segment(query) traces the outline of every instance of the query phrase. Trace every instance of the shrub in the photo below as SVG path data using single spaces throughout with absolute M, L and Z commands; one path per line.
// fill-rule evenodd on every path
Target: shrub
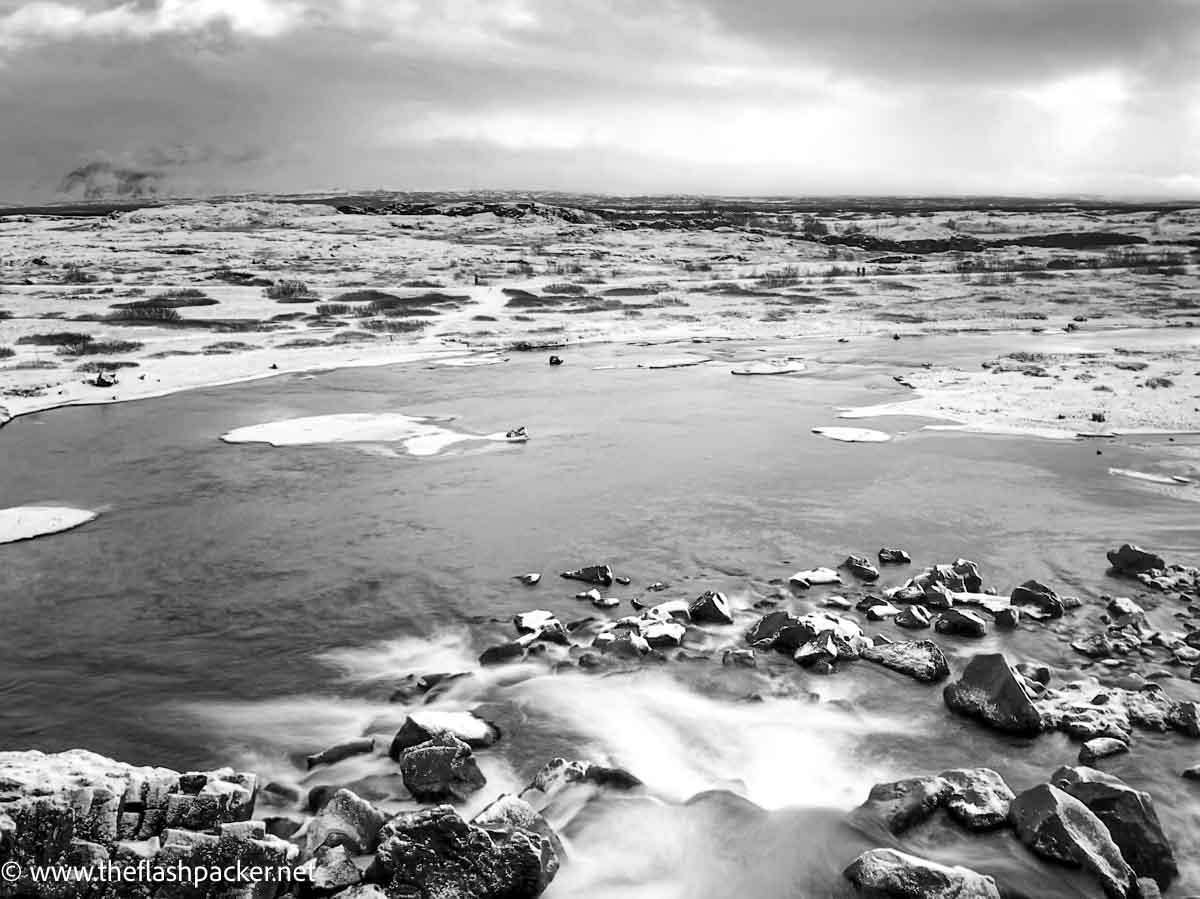
M 135 321 L 158 322 L 170 322 L 179 321 L 181 317 L 177 310 L 173 308 L 153 305 L 130 304 L 125 307 L 111 313 L 105 319 L 109 321 L 126 322 Z
M 63 274 L 62 283 L 67 284 L 82 284 L 93 283 L 98 280 L 96 275 L 90 273 L 76 265 L 69 265 Z
M 586 288 L 581 285 L 568 283 L 556 283 L 547 285 L 543 289 L 543 293 L 565 295 L 581 295 L 586 294 Z
M 277 281 L 265 289 L 266 297 L 281 302 L 312 302 L 319 298 L 308 287 L 304 282 L 297 280 L 285 280 Z
M 279 348 L 311 348 L 324 346 L 328 345 L 323 340 L 312 338 L 299 338 L 279 344 Z
M 11 347 L 5 346 L 0 346 L 0 359 L 9 358 L 15 355 L 15 351 Z
M 13 313 L 10 310 L 0 309 L 0 321 L 10 319 L 13 317 Z
M 235 352 L 255 349 L 255 346 L 239 341 L 223 341 L 210 344 L 203 348 L 202 352 L 207 355 L 229 354 Z
M 345 315 L 351 313 L 353 308 L 349 304 L 343 303 L 327 303 L 317 305 L 315 308 L 316 313 L 322 316 Z
M 333 303 L 348 303 L 371 302 L 378 300 L 400 299 L 394 295 L 375 289 L 362 289 L 346 292 L 338 295 L 333 298 Z
M 95 355 L 106 355 L 133 352 L 142 348 L 143 344 L 133 341 L 114 340 L 110 341 L 96 341 L 90 338 L 86 342 L 64 345 L 59 347 L 58 351 L 60 355 L 76 356 Z
M 53 346 L 62 346 L 84 344 L 91 342 L 94 338 L 90 334 L 75 332 L 49 332 L 49 333 L 29 335 L 21 337 L 16 341 L 20 345 Z
M 128 368 L 134 368 L 139 367 L 139 363 L 130 361 L 95 360 L 83 363 L 76 367 L 76 371 L 84 373 L 95 373 L 111 371 Z
M 123 303 L 113 304 L 112 308 L 119 309 L 157 308 L 164 309 L 216 305 L 218 301 L 209 297 L 200 290 L 193 288 L 183 288 L 165 291 L 147 299 Z
M 428 320 L 416 319 L 402 319 L 388 318 L 386 319 L 371 319 L 363 321 L 362 326 L 371 331 L 377 331 L 391 333 L 409 333 L 422 330 L 430 324 Z

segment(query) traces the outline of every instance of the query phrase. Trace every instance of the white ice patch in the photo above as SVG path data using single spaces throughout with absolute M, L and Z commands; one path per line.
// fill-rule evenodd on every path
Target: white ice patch
M 456 443 L 474 441 L 507 442 L 524 442 L 523 438 L 510 438 L 501 432 L 484 435 L 467 434 L 447 428 L 431 419 L 396 413 L 347 413 L 298 418 L 239 428 L 222 435 L 221 440 L 230 443 L 266 443 L 276 447 L 348 443 L 401 443 L 409 454 L 420 456 L 436 455 Z
M 813 429 L 813 433 L 835 440 L 843 442 L 865 442 L 874 443 L 891 441 L 891 436 L 887 433 L 876 430 L 860 428 L 838 427 L 820 427 Z
M 67 507 L 45 506 L 25 506 L 0 509 L 0 544 L 30 539 L 40 536 L 61 532 L 77 527 L 96 518 L 98 513 L 88 510 Z
M 803 372 L 807 369 L 803 363 L 794 361 L 785 362 L 758 362 L 749 364 L 732 369 L 731 373 L 735 375 L 752 376 L 783 375 Z

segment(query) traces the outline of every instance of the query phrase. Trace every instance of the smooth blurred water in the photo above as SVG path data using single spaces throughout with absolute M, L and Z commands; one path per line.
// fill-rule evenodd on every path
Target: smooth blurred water
M 1200 539 L 1195 505 L 1106 474 L 1109 466 L 1146 467 L 1149 450 L 1097 444 L 921 432 L 916 420 L 886 419 L 863 423 L 900 435 L 888 444 L 842 445 L 811 434 L 815 426 L 838 424 L 833 409 L 896 397 L 896 364 L 945 348 L 920 341 L 863 341 L 851 346 L 779 342 L 769 352 L 809 357 L 809 373 L 782 377 L 731 377 L 729 359 L 761 359 L 761 348 L 729 344 L 574 349 L 559 369 L 535 353 L 486 367 L 400 366 L 294 376 L 140 403 L 58 410 L 17 420 L 0 432 L 0 506 L 58 502 L 101 511 L 100 519 L 73 532 L 0 548 L 0 749 L 85 747 L 129 761 L 185 767 L 236 763 L 302 786 L 373 778 L 384 794 L 396 771 L 386 758 L 355 759 L 309 777 L 298 758 L 366 731 L 387 740 L 408 709 L 387 701 L 398 680 L 412 671 L 477 671 L 438 702 L 451 709 L 486 702 L 507 733 L 496 749 L 479 755 L 493 793 L 518 786 L 554 754 L 624 765 L 645 780 L 664 805 L 615 805 L 573 835 L 576 857 L 555 888 L 559 895 L 721 896 L 740 871 L 740 891 L 757 896 L 830 895 L 857 849 L 838 812 L 858 804 L 875 781 L 969 764 L 994 766 L 1020 791 L 1074 760 L 1079 747 L 1057 733 L 1029 741 L 1001 737 L 945 712 L 939 691 L 862 662 L 820 679 L 778 657 L 751 671 L 720 667 L 720 648 L 739 644 L 753 601 L 779 592 L 773 581 L 799 569 L 900 545 L 921 565 L 968 556 L 1001 592 L 1033 576 L 1088 603 L 1057 631 L 1035 625 L 977 642 L 938 637 L 957 667 L 974 652 L 994 649 L 1069 671 L 1084 661 L 1066 645 L 1073 627 L 1098 627 L 1099 594 L 1130 590 L 1105 576 L 1104 550 L 1130 539 L 1181 561 L 1195 561 Z M 711 662 L 677 662 L 629 675 L 551 674 L 543 667 L 478 671 L 473 659 L 487 644 L 510 638 L 513 612 L 544 607 L 569 620 L 597 613 L 557 571 L 605 560 L 634 584 L 610 592 L 627 599 L 655 580 L 674 585 L 656 600 L 724 589 L 741 609 L 737 627 L 710 629 Z M 465 444 L 433 457 L 406 457 L 393 447 L 228 445 L 217 437 L 232 429 L 295 416 L 376 411 L 458 416 L 454 426 L 480 435 L 524 424 L 534 438 L 526 445 Z M 1200 745 L 1173 735 L 1137 734 L 1134 751 L 1104 766 L 1153 794 L 1176 842 L 1200 846 L 1200 792 L 1178 775 L 1200 759 Z M 1067 873 L 1031 875 L 1027 852 L 948 837 L 926 853 L 969 862 L 1058 895 L 1076 895 Z M 730 830 L 728 808 L 673 804 L 713 787 L 734 790 L 773 811 Z M 687 352 L 718 357 L 705 366 L 651 371 L 635 365 Z M 993 338 L 961 338 L 954 353 L 995 353 Z M 1200 685 L 1176 679 L 1165 685 L 1178 698 L 1200 698 Z M 1185 852 L 1183 886 L 1200 890 L 1200 867 Z M 511 579 L 526 570 L 545 573 L 534 589 Z M 1152 611 L 1156 624 L 1171 627 L 1171 607 Z M 908 575 L 885 570 L 885 585 Z M 867 630 L 902 635 L 890 624 Z

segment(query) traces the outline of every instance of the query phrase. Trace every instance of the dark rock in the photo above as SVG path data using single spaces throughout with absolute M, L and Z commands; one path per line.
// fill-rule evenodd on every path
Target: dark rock
M 284 816 L 269 816 L 263 818 L 265 832 L 281 839 L 288 840 L 298 832 L 303 825 L 303 821 Z M 4 854 L 1 850 L 0 855 Z
M 1014 605 L 1027 605 L 1035 607 L 1044 617 L 1057 618 L 1063 615 L 1065 607 L 1055 591 L 1035 580 L 1029 580 L 1012 590 L 1009 601 Z
M 1042 784 L 1017 796 L 1011 804 L 1010 819 L 1020 840 L 1037 854 L 1047 859 L 1075 867 L 1082 867 L 1098 881 L 1109 899 L 1126 899 L 1135 883 L 1135 876 L 1103 823 L 1081 801 L 1052 785 Z
M 1131 787 L 1116 777 L 1085 766 L 1059 768 L 1050 778 L 1055 786 L 1082 802 L 1104 824 L 1125 860 L 1137 875 L 1154 879 L 1163 890 L 1167 889 L 1179 873 L 1173 849 L 1163 830 L 1149 794 Z
M 947 661 L 940 647 L 932 641 L 925 640 L 885 644 L 864 648 L 861 652 L 861 658 L 910 676 L 920 681 L 935 682 L 948 677 L 950 672 Z
M 1119 573 L 1131 575 L 1155 569 L 1163 569 L 1167 566 L 1162 558 L 1137 546 L 1126 543 L 1118 549 L 1108 551 L 1107 557 L 1113 569 Z
M 469 712 L 421 712 L 407 717 L 393 739 L 389 749 L 389 756 L 397 761 L 405 751 L 428 741 L 443 733 L 450 733 L 473 749 L 486 748 L 496 743 L 501 735 L 499 729 L 493 724 Z
M 939 776 L 951 785 L 951 792 L 945 803 L 948 813 L 961 824 L 971 830 L 986 830 L 1001 827 L 1007 824 L 1010 807 L 1014 794 L 1000 775 L 994 770 L 988 768 L 950 769 Z
M 382 828 L 376 860 L 379 881 L 385 884 L 387 895 L 417 899 L 533 899 L 543 891 L 548 876 L 543 853 L 544 840 L 536 832 L 519 830 L 503 834 L 494 834 L 465 822 L 448 804 L 394 817 Z
M 353 756 L 372 752 L 374 748 L 374 740 L 368 737 L 349 741 L 333 746 L 306 758 L 306 763 L 309 770 L 321 765 L 329 765 Z
M 998 629 L 1010 630 L 1018 628 L 1020 620 L 1020 610 L 1014 607 L 999 609 L 994 615 L 994 621 Z
M 362 873 L 347 852 L 345 846 L 320 847 L 311 859 L 303 866 L 306 870 L 306 883 L 308 888 L 320 895 L 328 895 L 354 886 L 362 881 Z
M 687 608 L 692 621 L 699 623 L 728 624 L 733 624 L 733 615 L 728 601 L 724 594 L 712 591 L 706 591 L 694 600 Z
M 878 553 L 878 559 L 881 564 L 901 565 L 906 564 L 910 564 L 912 560 L 909 554 L 905 551 L 901 549 L 897 549 L 881 548 Z
M 337 789 L 309 824 L 306 834 L 306 846 L 310 854 L 322 847 L 344 846 L 353 855 L 367 854 L 374 851 L 377 845 L 379 831 L 386 815 L 348 789 Z
M 588 583 L 596 584 L 607 587 L 612 585 L 614 578 L 612 570 L 607 564 L 597 564 L 561 573 L 563 578 L 579 580 Z
M 862 853 L 845 869 L 844 875 L 863 895 L 893 899 L 1001 899 L 994 879 L 963 867 L 949 867 L 892 849 L 878 848 Z
M 876 785 L 871 788 L 867 801 L 859 809 L 855 814 L 880 820 L 891 833 L 899 835 L 927 818 L 949 798 L 952 788 L 949 782 L 940 777 L 932 776 L 922 776 Z
M 489 647 L 479 656 L 479 662 L 483 667 L 517 661 L 525 657 L 526 645 L 516 641 Z
M 924 629 L 931 627 L 931 616 L 929 612 L 923 605 L 914 604 L 905 607 L 895 618 L 895 622 L 898 626 L 910 629 Z
M 549 358 L 549 366 L 558 366 L 563 364 L 562 358 L 556 355 L 551 355 Z
M 748 667 L 752 668 L 757 666 L 756 656 L 752 649 L 737 649 L 731 648 L 725 650 L 722 655 L 722 665 L 728 667 L 734 666 L 739 667 Z
M 1041 715 L 1002 654 L 981 654 L 975 656 L 964 670 L 959 680 L 946 686 L 943 692 L 944 703 L 953 711 L 980 719 L 991 727 L 1008 732 L 1027 735 L 1037 734 L 1042 728 Z
M 1116 627 L 1130 627 L 1141 628 L 1146 626 L 1145 610 L 1132 600 L 1126 597 L 1115 597 L 1109 601 L 1106 610 L 1112 625 Z
M 605 634 L 600 634 L 594 644 L 604 654 L 615 658 L 632 659 L 639 659 L 649 653 L 651 648 L 648 643 L 640 634 L 630 631 L 626 631 L 608 640 L 600 640 Z
M 977 593 L 982 589 L 982 580 L 976 563 L 970 560 L 959 558 L 951 566 L 953 571 L 962 578 L 966 592 Z
M 519 834 L 536 834 L 541 840 L 540 850 L 541 872 L 539 892 L 548 887 L 558 870 L 561 858 L 565 855 L 561 841 L 546 819 L 527 802 L 516 796 L 506 794 L 500 796 L 481 811 L 470 821 L 471 825 L 487 831 L 494 839 L 507 840 Z
M 405 786 L 416 800 L 422 802 L 433 802 L 449 799 L 464 800 L 485 785 L 486 781 L 473 757 L 470 746 L 448 733 L 440 733 L 433 739 L 404 751 L 400 764 Z
M 938 633 L 977 638 L 987 635 L 987 626 L 985 621 L 979 614 L 969 610 L 947 609 L 941 613 L 935 621 L 934 628 Z
M 848 569 L 854 576 L 866 581 L 874 581 L 878 579 L 880 575 L 879 570 L 865 557 L 850 554 L 844 562 L 842 567 Z

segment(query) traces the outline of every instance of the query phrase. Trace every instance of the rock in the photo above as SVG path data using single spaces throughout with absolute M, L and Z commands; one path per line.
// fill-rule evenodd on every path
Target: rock
M 588 600 L 598 604 L 602 598 L 602 596 L 598 589 L 593 588 L 586 591 L 582 591 L 575 594 L 575 600 Z
M 337 789 L 309 824 L 306 834 L 307 852 L 311 854 L 321 847 L 344 846 L 351 855 L 367 854 L 375 850 L 379 831 L 387 816 L 348 789 Z
M 747 631 L 746 640 L 753 647 L 763 649 L 775 649 L 786 652 L 792 652 L 813 635 L 809 634 L 793 639 L 791 635 L 802 627 L 799 619 L 785 611 L 779 610 L 768 613 Z
M 934 623 L 934 630 L 940 633 L 976 638 L 985 636 L 987 632 L 987 626 L 985 620 L 978 614 L 970 610 L 948 609 L 940 614 Z
M 1098 737 L 1086 741 L 1081 748 L 1078 757 L 1080 763 L 1084 765 L 1091 765 L 1098 760 L 1129 751 L 1129 746 L 1125 741 L 1108 737 Z
M 800 571 L 792 575 L 789 579 L 789 583 L 801 589 L 806 589 L 811 586 L 837 584 L 841 584 L 842 580 L 835 570 L 825 567 L 816 568 Z
M 339 744 L 307 757 L 306 764 L 309 770 L 321 765 L 333 764 L 355 755 L 371 753 L 374 748 L 374 740 L 368 737 L 349 741 Z
M 1181 776 L 1186 779 L 1193 780 L 1200 780 L 1200 764 L 1198 764 L 1185 769 L 1181 772 Z
M 598 597 L 592 597 L 592 604 L 599 608 L 614 608 L 619 606 L 621 600 L 617 597 L 608 596 L 604 597 Z
M 470 712 L 454 712 L 428 711 L 415 713 L 407 717 L 393 739 L 389 749 L 389 756 L 394 760 L 398 760 L 406 750 L 427 742 L 441 734 L 449 733 L 473 749 L 486 748 L 496 743 L 501 736 L 500 731 L 495 725 Z
M 880 603 L 873 604 L 866 611 L 867 618 L 872 621 L 880 621 L 896 617 L 902 612 L 899 608 L 885 601 Z
M 892 849 L 880 848 L 861 853 L 844 871 L 844 875 L 860 891 L 870 896 L 894 899 L 1001 899 L 994 879 L 963 867 L 949 867 Z
M 1126 597 L 1116 597 L 1109 601 L 1106 610 L 1112 625 L 1116 627 L 1128 627 L 1143 628 L 1147 624 L 1144 609 L 1132 600 Z
M 1103 823 L 1078 799 L 1049 784 L 1043 784 L 1026 791 L 1015 798 L 1011 804 L 1010 817 L 1019 839 L 1042 857 L 1086 870 L 1098 881 L 1109 899 L 1126 899 L 1135 883 L 1135 876 Z
M 998 629 L 1009 630 L 1015 629 L 1019 626 L 1020 618 L 1020 610 L 1014 607 L 1010 607 L 997 610 L 994 615 L 994 621 Z
M 489 647 L 479 656 L 479 662 L 483 667 L 517 661 L 524 658 L 527 648 L 525 644 L 516 641 Z
M 580 568 L 572 571 L 562 572 L 561 577 L 578 580 L 606 587 L 611 586 L 614 581 L 612 569 L 606 564 L 598 564 Z
M 946 771 L 939 776 L 951 785 L 951 792 L 945 803 L 948 813 L 961 824 L 971 830 L 986 830 L 1005 826 L 1008 822 L 1008 816 L 1014 793 L 998 773 L 990 768 L 972 768 Z
M 848 611 L 855 607 L 854 603 L 842 596 L 830 596 L 823 599 L 821 603 L 823 607 L 836 609 L 842 611 Z
M 884 591 L 884 595 L 890 600 L 903 603 L 911 603 L 922 602 L 925 598 L 925 589 L 915 584 L 910 582 L 902 586 L 888 589 Z
M 559 621 L 550 611 L 541 609 L 519 613 L 513 617 L 513 624 L 518 634 L 535 634 L 540 632 L 548 626 L 552 626 Z
M 312 858 L 302 866 L 306 870 L 308 887 L 326 894 L 346 889 L 361 882 L 362 874 L 349 855 L 345 846 L 320 847 Z
M 722 655 L 722 665 L 726 667 L 736 666 L 753 668 L 757 666 L 756 655 L 752 649 L 735 649 L 731 648 L 725 650 Z
M 1025 735 L 1036 735 L 1042 728 L 1041 715 L 1002 654 L 981 654 L 973 657 L 964 670 L 959 680 L 946 686 L 943 692 L 944 703 L 953 711 L 979 719 L 990 726 L 1003 731 Z
M 543 839 L 535 832 L 523 830 L 494 834 L 465 822 L 448 804 L 394 817 L 382 830 L 376 860 L 379 881 L 384 884 L 386 895 L 429 899 L 531 899 L 541 894 L 552 874 L 545 870 Z
M 1050 778 L 1055 786 L 1080 801 L 1104 824 L 1124 859 L 1138 876 L 1151 878 L 1165 891 L 1179 874 L 1173 849 L 1163 830 L 1149 794 L 1131 787 L 1119 778 L 1086 766 L 1059 768 Z
M 441 733 L 428 741 L 405 751 L 400 762 L 404 785 L 418 802 L 434 802 L 450 799 L 462 801 L 484 786 L 486 781 L 473 757 L 470 746 L 449 733 Z
M 899 565 L 910 564 L 912 560 L 909 554 L 905 551 L 901 549 L 897 549 L 881 548 L 878 553 L 879 563 L 887 565 Z
M 541 579 L 541 574 L 537 572 L 532 572 L 514 576 L 514 579 L 516 579 L 528 586 L 532 586 L 538 584 Z
M 949 665 L 940 647 L 932 641 L 925 640 L 894 643 L 868 647 L 861 650 L 861 658 L 881 665 L 925 682 L 936 682 L 949 676 Z
M 895 622 L 898 626 L 910 629 L 925 629 L 931 627 L 931 616 L 928 610 L 922 605 L 913 604 L 905 607 L 895 618 Z
M 1166 564 L 1162 558 L 1137 546 L 1126 543 L 1116 550 L 1110 550 L 1107 554 L 1108 561 L 1115 571 L 1122 574 L 1133 575 L 1152 570 L 1165 568 Z
M 880 575 L 879 570 L 865 557 L 854 555 L 850 555 L 843 563 L 842 567 L 848 569 L 854 576 L 866 581 L 874 581 L 878 579 Z
M 563 359 L 557 355 L 551 355 L 549 358 L 549 366 L 559 366 L 563 364 Z
M 921 776 L 873 786 L 865 803 L 859 807 L 858 814 L 880 820 L 892 834 L 899 835 L 926 819 L 949 798 L 952 788 L 949 782 L 940 777 L 932 776 Z
M 633 659 L 639 659 L 651 650 L 647 641 L 639 634 L 628 631 L 612 639 L 598 644 L 601 651 L 605 654 L 616 658 Z
M 717 592 L 707 591 L 698 597 L 689 605 L 688 610 L 691 620 L 698 623 L 729 624 L 733 623 L 732 611 L 728 601 L 724 594 Z
M 1012 590 L 1009 601 L 1014 605 L 1027 605 L 1035 607 L 1041 615 L 1051 618 L 1057 618 L 1063 615 L 1065 607 L 1055 591 L 1035 580 L 1029 580 Z
M 687 630 L 686 626 L 678 621 L 671 620 L 669 621 L 652 621 L 641 625 L 639 629 L 640 636 L 645 640 L 649 647 L 657 649 L 678 647 L 682 644 Z
M 982 589 L 982 579 L 979 573 L 977 564 L 970 560 L 959 558 L 951 566 L 952 570 L 963 580 L 965 592 L 972 593 L 979 593 Z
M 560 866 L 560 860 L 564 855 L 564 848 L 558 836 L 543 816 L 533 809 L 529 803 L 515 795 L 503 794 L 482 810 L 470 822 L 472 826 L 481 828 L 497 839 L 506 840 L 518 834 L 536 834 L 541 840 L 541 877 L 539 883 L 539 893 L 549 886 Z

